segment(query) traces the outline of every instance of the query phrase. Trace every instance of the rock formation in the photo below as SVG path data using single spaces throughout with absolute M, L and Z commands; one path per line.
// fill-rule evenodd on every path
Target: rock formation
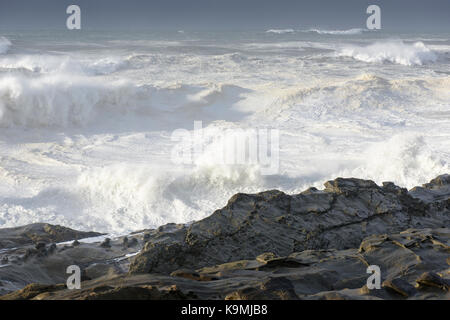
M 345 249 L 358 247 L 364 238 L 373 234 L 385 234 L 396 233 L 409 228 L 437 228 L 450 226 L 449 210 L 450 206 L 450 179 L 447 175 L 439 177 L 423 187 L 414 189 L 411 193 L 390 183 L 385 183 L 381 188 L 372 181 L 340 178 L 325 183 L 325 189 L 321 191 L 311 188 L 299 194 L 291 196 L 279 191 L 268 191 L 253 195 L 245 194 L 237 194 L 230 199 L 227 205 L 210 216 L 189 226 L 181 226 L 167 232 L 162 229 L 153 236 L 130 266 L 130 274 L 148 272 L 167 273 L 185 267 L 194 268 L 244 259 L 252 259 L 267 251 L 283 256 L 309 249 Z
M 339 178 L 325 183 L 324 191 L 311 188 L 297 195 L 289 195 L 275 190 L 254 194 L 235 194 L 226 206 L 204 219 L 188 225 L 169 224 L 152 230 L 143 230 L 118 239 L 101 237 L 93 242 L 83 242 L 82 237 L 100 235 L 95 233 L 82 233 L 58 226 L 42 225 L 0 230 L 0 292 L 5 294 L 1 299 L 448 299 L 450 283 L 450 175 L 443 175 L 422 186 L 407 190 L 390 183 L 379 186 L 368 180 Z M 81 290 L 68 290 L 65 286 L 65 268 L 73 263 L 83 269 Z M 382 283 L 381 289 L 370 289 L 366 286 L 368 265 L 378 265 L 381 271 Z M 78 240 L 70 244 L 56 242 Z

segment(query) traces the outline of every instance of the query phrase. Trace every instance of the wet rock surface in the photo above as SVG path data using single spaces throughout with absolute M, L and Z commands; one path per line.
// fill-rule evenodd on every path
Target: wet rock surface
M 44 223 L 36 223 L 20 227 L 0 229 L 0 250 L 10 248 L 33 244 L 42 246 L 49 243 L 56 242 L 61 242 L 98 236 L 102 233 L 92 232 L 84 232 L 75 230 L 61 226 Z
M 224 208 L 216 211 L 210 217 L 170 232 L 162 232 L 148 241 L 143 249 L 130 266 L 130 274 L 149 272 L 169 273 L 177 269 L 186 267 L 195 268 L 237 260 L 252 259 L 265 252 L 271 252 L 279 256 L 310 249 L 343 249 L 357 247 L 364 238 L 372 234 L 382 234 L 396 233 L 409 228 L 435 228 L 450 225 L 449 214 L 450 206 L 448 180 L 445 175 L 424 186 L 420 192 L 410 193 L 389 183 L 381 188 L 371 181 L 355 179 L 338 179 L 326 182 L 324 191 L 310 189 L 300 194 L 291 196 L 278 191 L 268 191 L 253 195 L 239 194 L 232 197 Z
M 230 199 L 227 205 L 203 220 L 187 225 L 170 224 L 151 230 L 143 230 L 120 238 L 101 237 L 94 241 L 84 242 L 76 230 L 59 242 L 60 233 L 41 233 L 32 237 L 22 230 L 0 229 L 0 242 L 5 246 L 0 251 L 0 294 L 5 294 L 1 299 L 298 299 L 448 299 L 450 275 L 450 175 L 443 175 L 422 186 L 409 191 L 387 182 L 380 186 L 369 180 L 339 178 L 325 183 L 324 191 L 311 188 L 297 195 L 288 195 L 276 190 L 253 194 L 237 194 Z M 80 290 L 68 290 L 65 285 L 67 265 L 80 265 L 83 280 Z M 382 285 L 380 289 L 367 289 L 368 265 L 380 266 Z

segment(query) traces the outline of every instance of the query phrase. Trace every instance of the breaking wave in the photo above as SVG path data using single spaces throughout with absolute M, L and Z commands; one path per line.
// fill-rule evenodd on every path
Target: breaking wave
M 331 30 L 317 29 L 313 28 L 305 31 L 308 32 L 314 32 L 318 34 L 327 35 L 353 35 L 360 34 L 366 31 L 365 29 L 358 28 L 354 28 L 346 30 Z
M 296 30 L 292 29 L 288 28 L 290 29 L 270 29 L 266 31 L 266 33 L 281 34 L 287 34 L 299 32 L 314 33 L 316 33 L 322 35 L 353 35 L 362 34 L 363 32 L 368 31 L 368 30 L 360 28 L 354 28 L 346 30 L 328 30 L 324 29 L 312 28 L 304 30 Z
M 106 81 L 102 78 L 60 74 L 51 74 L 38 77 L 31 77 L 12 75 L 0 77 L 0 127 L 9 127 L 16 126 L 36 128 L 43 127 L 55 127 L 82 126 L 94 123 L 100 123 L 107 118 L 117 115 L 121 116 L 125 115 L 146 116 L 156 118 L 164 116 L 171 119 L 176 118 L 189 118 L 195 115 L 204 119 L 214 118 L 227 112 L 226 117 L 234 115 L 231 111 L 223 110 L 230 106 L 233 101 L 237 101 L 242 88 L 235 86 L 223 84 L 214 84 L 202 86 L 178 85 L 163 87 L 159 87 L 151 85 L 140 85 L 128 80 L 112 80 Z M 215 106 L 215 108 L 205 108 L 209 106 Z
M 68 74 L 97 76 L 95 75 L 107 75 L 125 68 L 129 66 L 132 56 L 126 58 L 110 56 L 98 59 L 77 58 L 69 56 L 47 55 L 8 55 L 0 59 L 0 68 L 12 71 L 17 71 L 22 70 L 36 75 L 47 74 L 59 74 L 64 73 Z
M 357 60 L 373 63 L 382 63 L 387 62 L 409 66 L 414 65 L 421 65 L 434 62 L 438 59 L 436 53 L 431 50 L 422 42 L 417 42 L 413 44 L 406 44 L 401 41 L 390 41 L 388 42 L 378 42 L 365 47 L 351 46 L 342 49 L 339 54 L 341 56 L 351 57 Z
M 147 228 L 151 226 L 158 226 L 170 222 L 183 223 L 204 218 L 217 208 L 217 198 L 223 199 L 225 205 L 226 200 L 235 193 L 243 190 L 242 186 L 254 186 L 247 190 L 251 192 L 259 189 L 261 177 L 257 168 L 242 166 L 211 165 L 198 166 L 191 171 L 168 171 L 156 166 L 143 166 L 117 165 L 96 169 L 91 169 L 81 174 L 77 183 L 77 189 L 83 202 L 89 204 L 93 212 L 84 212 L 88 219 L 100 221 L 105 230 L 128 230 Z M 109 214 L 96 215 L 105 212 Z
M 293 33 L 296 31 L 293 29 L 270 29 L 266 31 L 266 33 L 283 34 L 289 33 Z
M 442 158 L 428 145 L 424 136 L 414 133 L 406 133 L 396 135 L 385 141 L 379 142 L 372 145 L 367 149 L 363 155 L 365 159 L 365 164 L 351 172 L 352 175 L 374 180 L 379 183 L 386 181 L 394 181 L 398 184 L 404 186 L 413 186 L 418 185 L 422 182 L 427 181 L 432 177 L 448 172 L 450 169 L 450 164 Z
M 444 91 L 449 82 L 448 78 L 435 79 L 428 77 L 404 80 L 397 79 L 391 80 L 368 72 L 343 81 L 323 81 L 318 85 L 304 86 L 297 86 L 273 92 L 270 103 L 266 104 L 264 116 L 268 118 L 288 117 L 296 118 L 300 116 L 305 119 L 316 120 L 325 120 L 344 116 L 348 118 L 360 116 L 366 119 L 372 118 L 374 122 L 382 121 L 386 124 L 402 123 L 407 113 L 423 112 L 423 106 L 431 100 L 445 102 L 447 98 Z
M 46 127 L 57 126 L 62 127 L 72 124 L 81 125 L 93 120 L 97 112 L 103 107 L 108 107 L 110 111 L 130 105 L 129 97 L 139 96 L 139 88 L 128 85 L 126 82 L 106 83 L 98 79 L 92 79 L 84 77 L 57 75 L 50 75 L 45 77 L 34 78 L 15 76 L 5 76 L 0 79 L 0 127 L 20 126 L 31 127 Z
M 357 47 L 352 36 L 346 41 L 335 39 L 364 32 L 360 29 L 338 30 L 315 30 L 271 29 L 266 34 L 259 31 L 252 42 L 234 41 L 187 41 L 111 40 L 94 52 L 90 43 L 67 48 L 51 41 L 48 47 L 34 38 L 0 56 L 0 226 L 9 227 L 42 221 L 85 230 L 124 232 L 157 226 L 170 222 L 186 222 L 203 218 L 222 206 L 235 193 L 278 189 L 290 193 L 297 193 L 310 186 L 321 188 L 323 182 L 338 176 L 368 178 L 380 183 L 384 180 L 392 180 L 401 186 L 412 187 L 450 170 L 448 128 L 449 109 L 448 44 L 440 43 L 387 41 Z M 250 158 L 252 133 L 244 131 L 248 136 L 235 136 L 228 130 L 241 129 L 263 130 L 271 128 L 279 131 L 279 149 L 269 157 L 277 160 L 266 164 L 261 161 L 235 164 L 234 159 Z M 189 133 L 186 145 L 176 144 L 171 135 L 177 128 Z M 190 162 L 174 163 L 173 152 L 192 150 Z M 203 121 L 203 137 L 198 137 L 192 130 L 198 120 Z M 357 69 L 353 59 L 381 64 Z M 408 68 L 384 63 L 411 65 L 425 64 L 436 60 L 435 64 L 418 68 Z M 2 51 L 11 48 L 9 40 L 0 38 Z M 268 174 L 266 169 L 273 165 L 280 169 Z M 306 40 L 290 39 L 307 32 L 303 36 Z M 196 147 L 202 144 L 206 146 L 200 152 Z M 21 46 L 30 50 L 20 51 Z

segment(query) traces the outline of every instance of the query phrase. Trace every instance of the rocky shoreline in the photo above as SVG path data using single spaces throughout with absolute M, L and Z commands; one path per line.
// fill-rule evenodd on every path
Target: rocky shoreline
M 274 190 L 253 194 L 235 194 L 226 206 L 204 219 L 188 225 L 167 224 L 156 229 L 142 230 L 126 236 L 112 239 L 95 232 L 82 232 L 63 227 L 40 223 L 17 228 L 0 229 L 0 291 L 1 299 L 450 299 L 450 175 L 442 175 L 422 186 L 407 190 L 388 182 L 380 186 L 369 180 L 339 178 L 325 183 L 323 191 L 311 188 L 297 195 L 290 195 Z M 78 265 L 82 271 L 81 289 L 69 290 L 65 284 L 67 278 L 66 269 L 68 265 Z M 366 272 L 368 265 L 378 265 L 381 271 L 382 288 L 370 290 L 365 284 L 370 275 Z

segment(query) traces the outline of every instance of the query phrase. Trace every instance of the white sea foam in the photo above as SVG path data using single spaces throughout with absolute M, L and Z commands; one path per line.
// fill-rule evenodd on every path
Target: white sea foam
M 44 74 L 60 74 L 95 75 L 107 75 L 123 68 L 127 67 L 130 57 L 122 57 L 114 56 L 96 59 L 89 59 L 84 57 L 53 55 L 19 55 L 0 57 L 0 68 L 10 69 L 12 72 L 15 69 L 22 70 L 26 70 L 30 72 Z
M 340 176 L 367 178 L 377 181 L 390 180 L 404 187 L 419 185 L 450 169 L 449 102 L 450 67 L 446 56 L 448 42 L 410 44 L 397 41 L 380 41 L 368 46 L 356 46 L 354 42 L 367 43 L 365 38 L 340 41 L 312 33 L 300 35 L 308 40 L 283 41 L 286 37 L 270 37 L 260 32 L 250 40 L 221 40 L 220 35 L 211 40 L 162 41 L 158 40 L 112 40 L 76 44 L 78 49 L 59 47 L 53 40 L 33 47 L 34 39 L 21 41 L 21 46 L 31 46 L 26 52 L 10 51 L 0 57 L 0 226 L 9 227 L 41 221 L 87 230 L 94 230 L 119 234 L 172 222 L 187 222 L 204 218 L 227 203 L 228 198 L 238 192 L 257 192 L 269 189 L 280 189 L 289 193 L 299 192 L 310 186 L 322 187 L 322 182 Z M 224 146 L 234 139 L 229 130 L 261 129 L 276 129 L 280 131 L 279 170 L 273 175 L 264 175 L 261 163 L 227 164 L 223 162 Z M 173 162 L 171 156 L 177 142 L 170 140 L 174 129 L 181 128 L 192 132 L 196 120 L 203 121 L 204 134 L 200 137 L 191 135 L 193 146 L 202 145 L 191 163 L 182 165 Z M 374 63 L 361 65 L 356 59 Z M 227 156 L 236 156 L 228 149 Z M 355 59 L 336 58 L 340 55 Z
M 385 141 L 373 144 L 364 152 L 365 164 L 352 172 L 353 175 L 374 180 L 379 183 L 386 181 L 394 181 L 401 185 L 411 186 L 420 181 L 427 181 L 431 177 L 450 171 L 450 164 L 447 160 L 442 158 L 433 150 L 428 145 L 423 135 L 416 133 L 402 133 L 394 136 Z
M 364 29 L 358 28 L 354 28 L 345 30 L 328 30 L 322 29 L 312 28 L 305 31 L 308 32 L 313 32 L 318 34 L 333 35 L 355 35 L 360 34 L 368 30 Z
M 5 127 L 15 126 L 36 127 L 43 127 L 56 126 L 63 127 L 73 124 L 81 125 L 94 120 L 98 116 L 102 116 L 97 112 L 113 112 L 120 108 L 126 108 L 130 103 L 129 98 L 140 94 L 138 89 L 123 82 L 106 83 L 99 80 L 76 76 L 52 75 L 35 78 L 11 75 L 0 78 L 0 126 Z
M 14 203 L 3 204 L 0 208 L 0 221 L 4 227 L 40 221 L 63 224 L 84 229 L 94 229 L 104 232 L 125 232 L 162 225 L 168 222 L 183 223 L 203 218 L 219 207 L 225 205 L 227 199 L 239 191 L 255 192 L 264 189 L 263 179 L 257 167 L 241 165 L 230 166 L 211 163 L 198 165 L 191 169 L 175 170 L 159 165 L 148 165 L 125 163 L 96 168 L 94 167 L 81 172 L 76 181 L 70 188 L 52 189 L 43 191 L 38 195 L 29 199 Z M 65 204 L 54 207 L 51 203 L 55 201 Z M 36 207 L 30 208 L 29 203 L 34 203 Z
M 266 31 L 266 33 L 283 34 L 289 33 L 293 33 L 296 31 L 293 29 L 270 29 Z
M 288 29 L 270 29 L 266 31 L 266 33 L 283 34 L 287 34 L 299 32 L 316 33 L 322 35 L 356 35 L 361 34 L 364 32 L 368 31 L 367 29 L 357 28 L 353 28 L 345 30 L 331 30 L 315 28 L 311 28 L 309 29 L 302 30 Z
M 179 85 L 162 88 L 149 85 L 141 85 L 125 80 L 113 80 L 105 81 L 101 78 L 72 75 L 67 74 L 52 74 L 35 77 L 8 75 L 0 77 L 0 127 L 22 126 L 27 128 L 82 126 L 92 124 L 102 124 L 106 118 L 110 118 L 115 116 L 119 119 L 125 115 L 147 116 L 154 119 L 165 116 L 169 119 L 190 119 L 193 114 L 208 119 L 222 116 L 226 118 L 233 113 L 221 108 L 226 102 L 238 98 L 240 87 L 222 85 L 202 86 L 198 87 L 194 86 Z M 209 109 L 204 107 L 218 103 L 217 108 Z M 178 112 L 174 118 L 169 115 L 174 112 Z
M 261 186 L 261 177 L 256 168 L 250 168 L 243 166 L 212 165 L 198 166 L 191 170 L 182 170 L 169 171 L 165 168 L 156 166 L 118 165 L 90 170 L 80 175 L 77 185 L 78 191 L 83 202 L 89 205 L 92 213 L 85 212 L 87 220 L 102 220 L 107 230 L 124 230 L 141 229 L 147 226 L 157 226 L 171 221 L 177 223 L 186 222 L 202 218 L 215 209 L 217 201 L 216 197 L 224 197 L 222 204 L 223 206 L 227 198 L 242 189 L 242 186 L 248 186 L 248 192 L 258 190 Z M 96 215 L 106 210 L 109 214 Z
M 437 60 L 437 55 L 422 42 L 417 42 L 413 44 L 409 44 L 399 41 L 389 41 L 385 42 L 378 42 L 365 47 L 351 46 L 345 47 L 340 51 L 339 55 L 349 57 L 366 62 L 380 63 L 387 62 L 409 66 L 414 65 L 421 65 L 434 62 Z

